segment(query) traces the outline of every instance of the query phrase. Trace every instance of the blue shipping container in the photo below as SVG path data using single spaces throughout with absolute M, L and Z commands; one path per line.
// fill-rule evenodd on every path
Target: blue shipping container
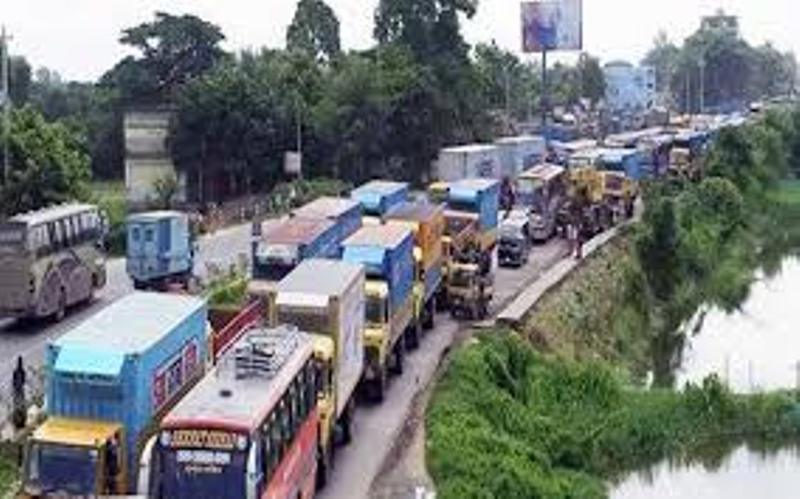
M 207 308 L 205 300 L 181 295 L 135 292 L 118 300 L 74 328 L 48 346 L 46 370 L 47 376 L 46 403 L 47 412 L 54 416 L 93 419 L 121 423 L 125 428 L 129 463 L 135 463 L 138 439 L 156 414 L 167 408 L 190 382 L 202 375 L 207 352 Z
M 340 255 L 341 250 L 340 246 L 343 241 L 358 230 L 362 225 L 361 207 L 359 203 L 353 200 L 343 198 L 321 197 L 299 208 L 292 213 L 292 216 L 302 219 L 324 219 L 334 221 L 336 224 L 335 229 L 336 233 L 335 237 L 337 248 L 336 258 Z
M 494 230 L 498 225 L 499 200 L 500 182 L 496 180 L 482 179 L 468 179 L 455 182 L 450 185 L 448 205 L 452 209 L 467 211 L 478 215 L 481 231 Z
M 363 215 L 381 217 L 390 211 L 393 207 L 409 198 L 409 187 L 407 183 L 376 180 L 367 183 L 353 190 L 350 197 L 361 204 Z
M 644 175 L 644 171 L 642 153 L 635 149 L 605 149 L 601 154 L 601 160 L 605 168 L 615 171 L 623 171 L 628 178 L 638 181 L 642 179 Z
M 388 284 L 390 306 L 395 309 L 401 306 L 409 297 L 412 289 L 414 277 L 413 243 L 413 233 L 409 229 L 391 225 L 380 225 L 378 226 L 365 226 L 345 241 L 342 259 L 348 262 L 364 265 L 368 277 L 384 279 Z

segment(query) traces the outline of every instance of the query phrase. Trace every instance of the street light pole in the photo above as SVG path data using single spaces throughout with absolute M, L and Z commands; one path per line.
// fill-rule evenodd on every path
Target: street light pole
M 701 58 L 699 62 L 700 76 L 700 89 L 699 102 L 700 114 L 704 114 L 705 106 L 705 58 L 701 54 Z

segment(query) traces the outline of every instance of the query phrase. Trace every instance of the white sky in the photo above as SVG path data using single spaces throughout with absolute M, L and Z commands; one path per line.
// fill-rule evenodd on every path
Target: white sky
M 4 0 L 0 13 L 0 20 L 14 37 L 11 43 L 12 53 L 25 55 L 35 67 L 46 66 L 56 70 L 66 78 L 84 80 L 97 78 L 127 53 L 117 40 L 122 29 L 152 18 L 155 9 L 174 13 L 193 13 L 220 26 L 227 37 L 226 48 L 232 50 L 265 46 L 276 47 L 283 46 L 286 26 L 291 22 L 296 0 Z M 756 44 L 771 39 L 781 50 L 793 50 L 800 55 L 800 30 L 796 27 L 800 14 L 800 3 L 796 0 L 584 0 L 584 42 L 585 50 L 606 60 L 620 58 L 638 61 L 650 46 L 659 29 L 665 29 L 673 40 L 681 40 L 697 28 L 701 16 L 712 13 L 719 7 L 739 16 L 745 36 Z M 520 45 L 519 0 L 480 0 L 478 16 L 464 25 L 467 40 L 472 43 L 495 40 L 502 46 L 517 51 Z M 345 48 L 365 48 L 372 44 L 373 12 L 378 0 L 328 0 L 342 23 L 342 41 Z

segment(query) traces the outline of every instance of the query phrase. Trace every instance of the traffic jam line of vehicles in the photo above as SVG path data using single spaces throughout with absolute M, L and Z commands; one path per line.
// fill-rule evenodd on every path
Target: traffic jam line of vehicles
M 351 426 L 358 393 L 379 404 L 389 388 L 390 375 L 402 376 L 405 352 L 424 344 L 424 331 L 434 328 L 436 311 L 449 310 L 455 318 L 486 319 L 493 294 L 495 265 L 522 266 L 533 244 L 556 236 L 568 222 L 594 233 L 630 215 L 642 178 L 671 175 L 692 179 L 701 168 L 702 155 L 712 133 L 691 131 L 669 134 L 658 131 L 609 138 L 602 148 L 589 142 L 555 145 L 546 164 L 541 156 L 514 160 L 509 167 L 482 166 L 461 151 L 450 164 L 462 169 L 462 177 L 500 171 L 517 187 L 501 211 L 501 181 L 493 178 L 463 178 L 431 183 L 425 200 L 413 200 L 407 183 L 374 180 L 352 191 L 350 199 L 320 198 L 269 224 L 254 223 L 249 300 L 234 309 L 209 307 L 205 299 L 187 292 L 196 249 L 185 216 L 174 211 L 134 215 L 128 221 L 128 272 L 136 288 L 180 293 L 135 292 L 117 301 L 54 341 L 47 350 L 46 419 L 27 440 L 23 470 L 22 495 L 34 497 L 53 494 L 88 495 L 136 493 L 158 498 L 201 497 L 309 497 L 328 480 L 337 447 L 354 439 Z M 20 315 L 61 316 L 67 305 L 86 298 L 104 279 L 102 255 L 103 216 L 93 206 L 77 205 L 21 215 L 0 226 L 0 309 Z M 525 153 L 528 141 L 507 142 Z

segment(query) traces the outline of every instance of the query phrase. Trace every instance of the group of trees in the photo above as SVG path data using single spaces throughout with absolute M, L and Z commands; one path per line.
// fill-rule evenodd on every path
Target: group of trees
M 123 116 L 126 109 L 164 105 L 176 111 L 169 145 L 177 167 L 186 173 L 196 200 L 214 200 L 269 188 L 283 177 L 283 152 L 302 148 L 304 174 L 332 176 L 354 182 L 378 176 L 423 182 L 439 149 L 446 144 L 490 139 L 514 120 L 530 119 L 539 109 L 540 67 L 492 44 L 480 44 L 473 50 L 462 37 L 459 21 L 475 14 L 478 0 L 382 0 L 376 7 L 374 33 L 377 44 L 368 50 L 344 52 L 341 48 L 339 19 L 324 0 L 299 0 L 293 21 L 286 31 L 286 49 L 265 49 L 230 55 L 220 47 L 225 35 L 216 26 L 194 16 L 157 12 L 153 20 L 123 31 L 119 41 L 135 53 L 120 60 L 95 83 L 64 82 L 57 73 L 43 69 L 34 71 L 22 56 L 12 59 L 11 92 L 15 108 L 29 106 L 50 122 L 57 122 L 74 134 L 81 153 L 88 156 L 94 177 L 119 178 L 124 172 Z M 585 55 L 575 67 L 558 64 L 552 70 L 555 103 L 576 103 L 582 96 L 597 101 L 604 92 L 599 61 Z
M 716 27 L 712 25 L 703 25 L 680 46 L 670 41 L 665 32 L 659 34 L 643 62 L 655 68 L 659 90 L 669 97 L 681 109 L 692 112 L 701 111 L 701 106 L 706 110 L 728 110 L 740 108 L 742 104 L 764 97 L 782 96 L 794 92 L 798 67 L 794 54 L 781 52 L 769 43 L 759 46 L 752 46 L 743 38 L 735 27 Z

